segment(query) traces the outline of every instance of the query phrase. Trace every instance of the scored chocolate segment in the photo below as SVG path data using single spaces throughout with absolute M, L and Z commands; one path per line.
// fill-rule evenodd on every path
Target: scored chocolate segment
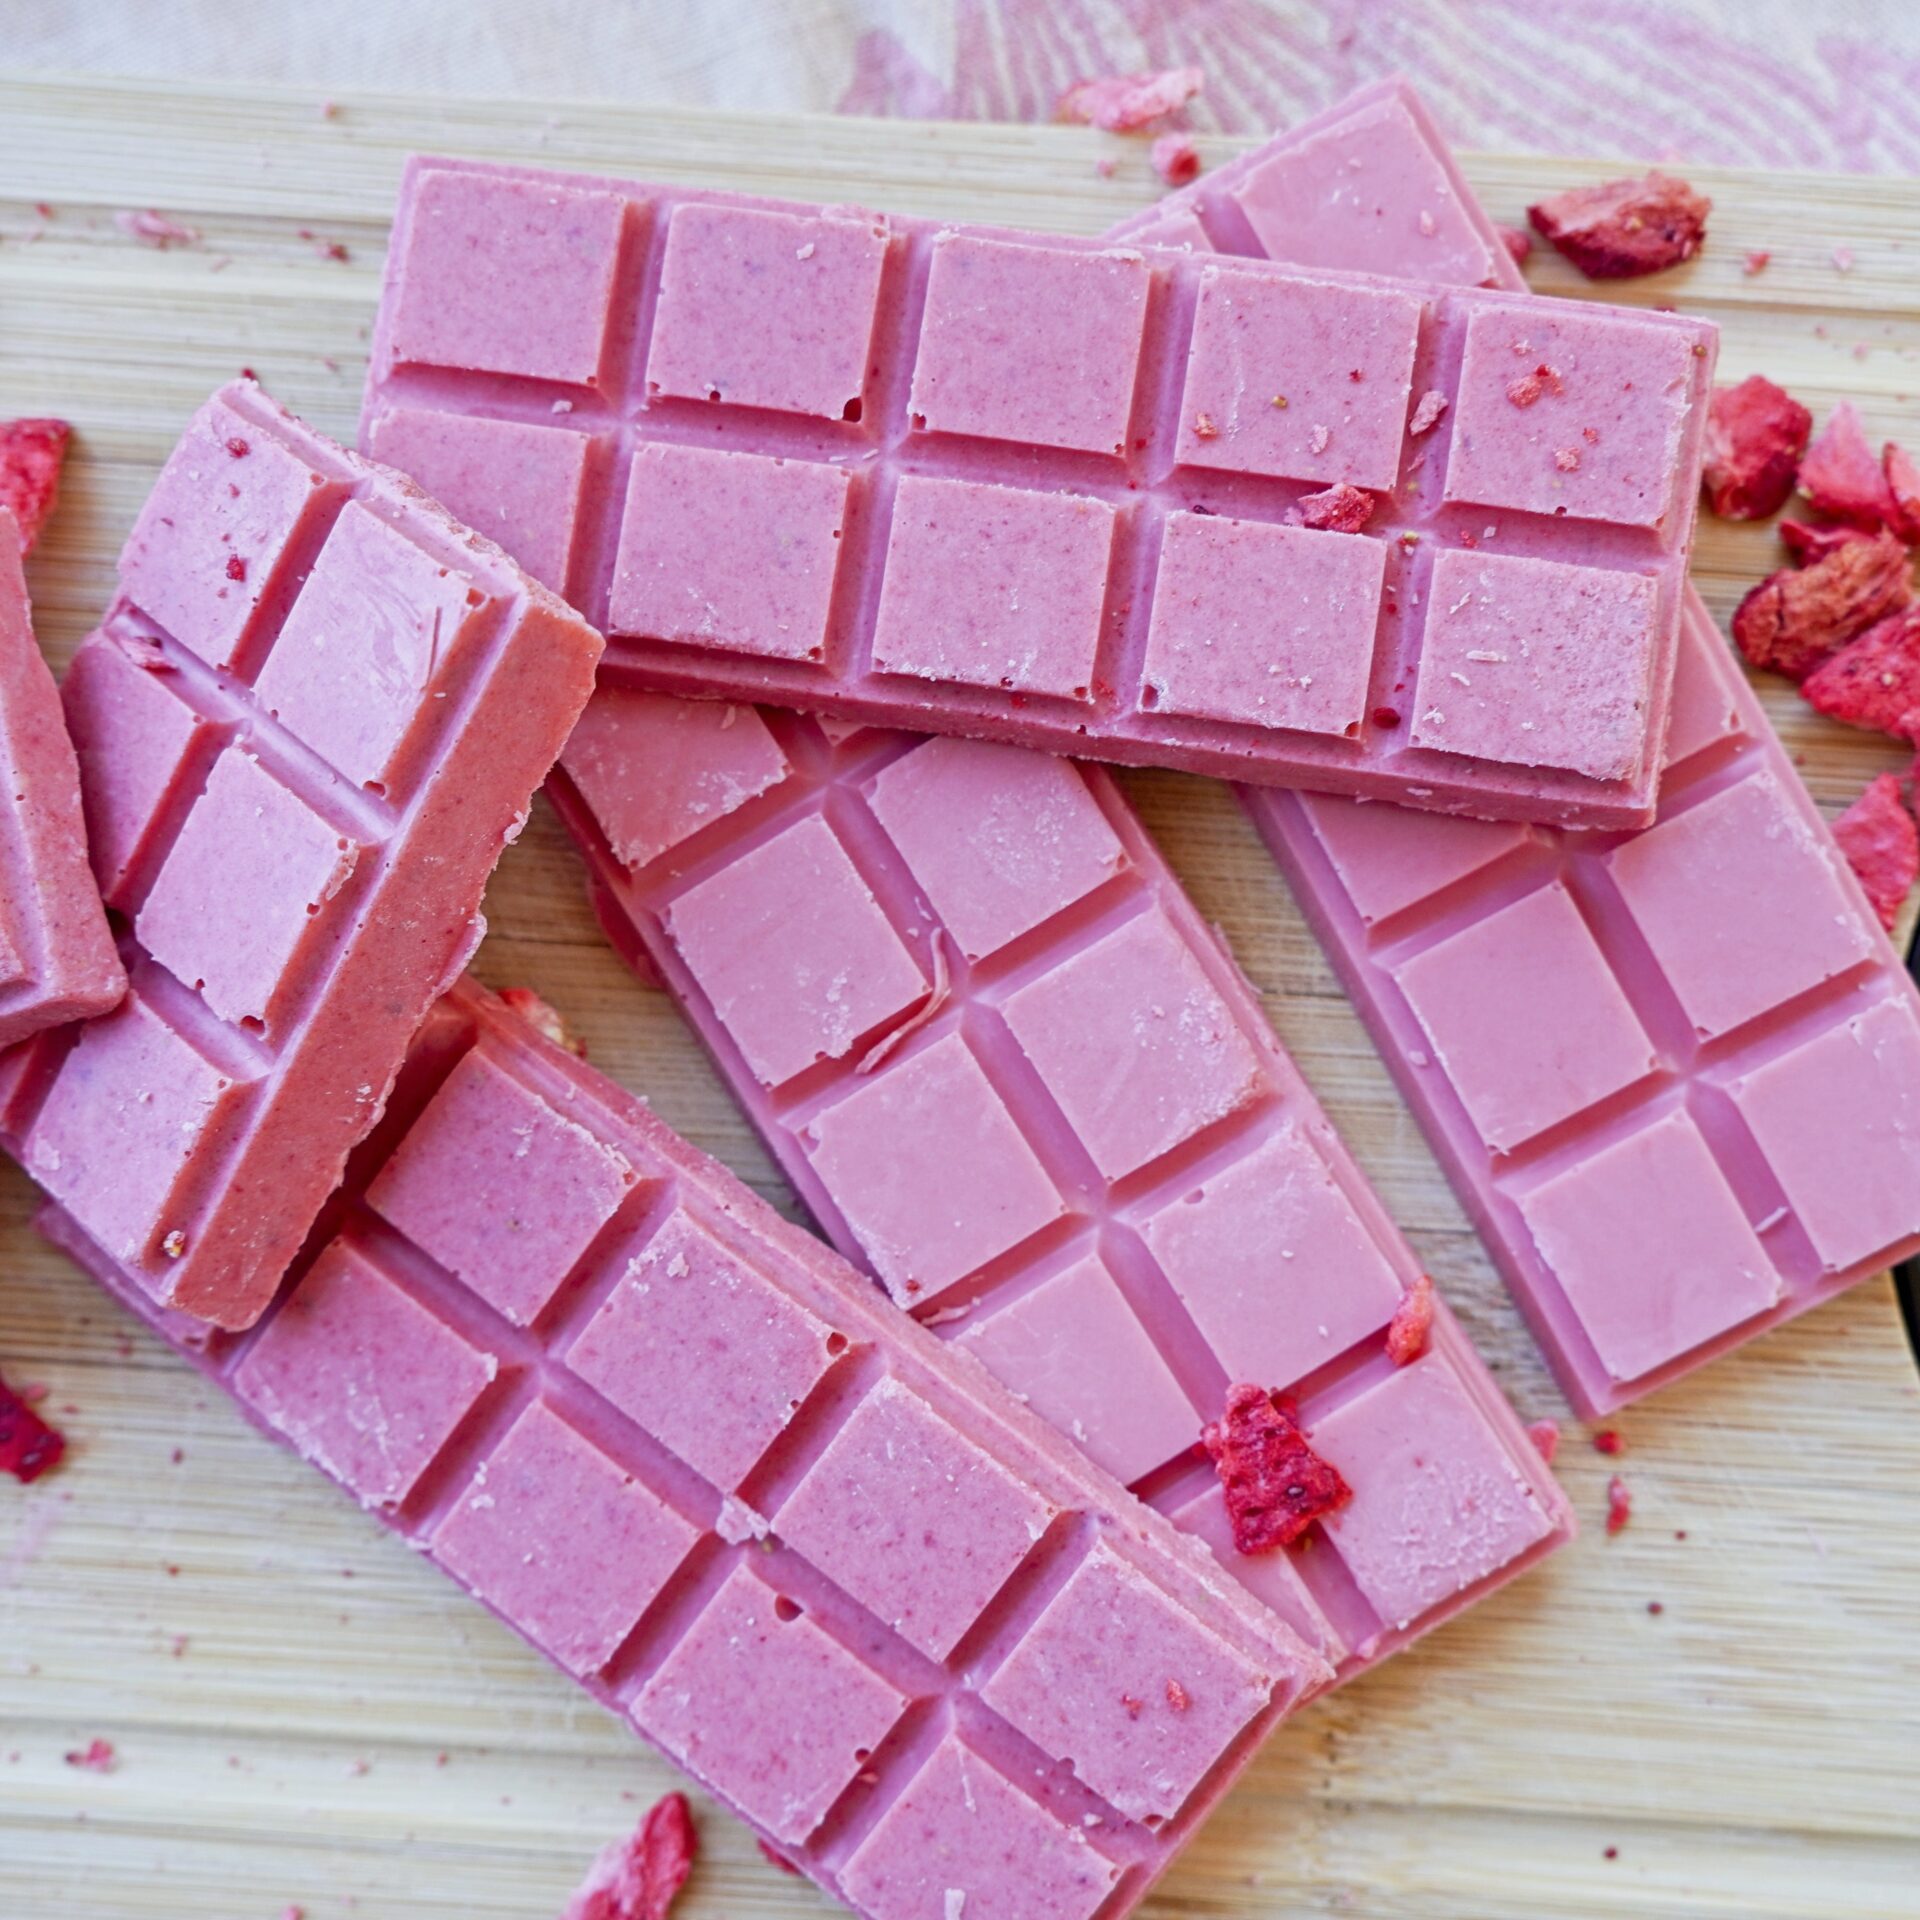
M 1571 1530 L 1563 1502 L 1529 1441 L 1445 1311 L 1427 1367 L 1453 1383 L 1459 1470 L 1395 1460 L 1385 1333 L 1419 1270 L 1273 1035 L 1257 1002 L 1105 773 L 999 745 L 878 733 L 741 707 L 703 711 L 629 689 L 617 669 L 597 694 L 549 790 L 590 865 L 597 908 L 617 947 L 665 980 L 822 1229 L 906 1308 L 977 1358 L 1089 1456 L 1136 1486 L 1350 1675 L 1532 1564 Z M 1327 1528 L 1298 1550 L 1251 1559 L 1232 1548 L 1223 1499 L 1196 1442 L 1239 1379 L 1300 1393 L 1306 1421 L 1369 1485 L 1371 1513 L 1408 1499 L 1423 1508 L 1400 1585 L 1377 1569 L 1389 1549 L 1369 1535 L 1370 1590 Z M 1388 1616 L 1371 1595 L 1398 1598 L 1425 1581 L 1421 1606 Z M 910 992 L 890 985 L 896 959 L 912 968 Z M 1333 1417 L 1363 1400 L 1379 1419 Z
M 775 702 L 837 716 L 1489 815 L 1625 826 L 1650 818 L 1713 348 L 1711 329 L 1670 316 L 1584 306 L 1555 314 L 1501 292 L 1420 288 L 627 183 L 417 159 L 404 185 L 361 433 L 485 530 L 521 528 L 521 555 L 608 629 L 628 687 Z M 1588 671 L 1554 673 L 1533 727 L 1393 728 L 1369 718 L 1416 670 L 1436 608 L 1428 551 L 1489 521 L 1511 565 L 1486 571 L 1484 622 L 1516 658 L 1510 682 L 1576 652 Z M 600 307 L 553 328 L 491 287 L 520 261 Z M 1301 526 L 1304 498 L 1334 485 L 1367 489 L 1372 511 L 1357 533 Z M 1439 427 L 1412 432 L 1417 397 L 1451 401 Z M 1570 637 L 1553 618 L 1572 599 L 1586 610 Z M 1542 389 L 1523 405 L 1509 391 L 1522 373 Z M 1557 569 L 1552 598 L 1522 561 Z
M 865 1279 L 669 1132 L 648 1110 L 478 989 L 462 983 L 432 1013 L 324 1223 L 256 1328 L 230 1336 L 168 1311 L 55 1204 L 41 1227 L 235 1397 L 251 1418 L 305 1455 L 868 1920 L 920 1920 L 933 1884 L 942 1913 L 1008 1896 L 1022 1914 L 1117 1920 L 1132 1909 L 1270 1730 L 1329 1676 L 1298 1636 L 970 1364 L 895 1313 Z M 460 1223 L 476 1208 L 521 1258 L 511 1288 Z
M 122 556 L 120 596 L 75 658 L 65 692 L 101 891 L 126 924 L 129 998 L 72 1044 L 42 1042 L 6 1122 L 6 1142 L 45 1189 L 162 1302 L 227 1326 L 246 1326 L 270 1296 L 380 1104 L 418 1020 L 477 940 L 484 882 L 588 694 L 601 641 L 573 611 L 402 480 L 324 441 L 243 381 L 204 405 L 163 470 Z
M 1686 591 L 1657 823 L 1624 837 L 1440 820 L 1398 808 L 1248 789 L 1242 795 L 1570 1395 L 1587 1415 L 1609 1412 L 1920 1248 L 1920 1000 L 1696 593 Z M 1389 82 L 1235 161 L 1108 238 L 1164 237 L 1194 250 L 1465 281 L 1523 284 L 1411 89 Z M 1550 448 L 1569 511 L 1657 520 L 1658 413 L 1606 417 L 1606 346 L 1583 335 L 1578 313 L 1544 302 L 1469 324 L 1467 356 L 1516 373 L 1525 406 L 1495 404 L 1482 380 L 1452 410 L 1448 497 L 1542 505 L 1540 448 Z M 1416 728 L 1451 727 L 1476 701 L 1508 698 L 1513 664 L 1502 645 L 1477 634 L 1446 658 L 1429 644 L 1411 714 Z M 1442 554 L 1435 581 L 1497 565 L 1482 548 Z M 1598 767 L 1606 740 L 1583 717 L 1569 744 Z

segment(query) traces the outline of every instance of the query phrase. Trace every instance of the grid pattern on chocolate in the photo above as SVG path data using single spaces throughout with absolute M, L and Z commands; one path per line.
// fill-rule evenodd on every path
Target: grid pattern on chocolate
M 1408 290 L 1353 276 L 1288 277 L 1255 267 L 577 178 L 433 161 L 409 168 L 375 345 L 362 443 L 409 468 L 480 527 L 522 525 L 526 552 L 602 627 L 628 673 L 656 690 L 765 699 L 885 725 L 905 720 L 1032 745 L 1501 815 L 1624 824 L 1647 818 L 1691 513 L 1711 331 L 1665 317 L 1523 307 L 1499 293 Z M 1452 676 L 1420 688 L 1421 727 L 1383 724 L 1449 619 L 1471 600 L 1512 647 L 1498 703 L 1517 717 L 1506 740 L 1466 724 Z M 482 295 L 567 234 L 566 288 L 594 317 L 569 347 Z M 1585 603 L 1606 635 L 1614 670 L 1549 685 L 1536 674 L 1570 605 Z M 1358 536 L 1297 525 L 1302 496 L 1341 483 L 1375 495 L 1375 520 Z M 1433 553 L 1491 529 L 1500 553 L 1468 581 L 1434 582 Z M 1409 432 L 1416 395 L 1451 396 L 1440 431 Z M 1042 305 L 1071 339 L 1029 339 L 1017 316 Z M 1639 355 L 1640 381 L 1619 379 L 1620 352 Z
M 508 817 L 470 819 L 471 846 L 422 885 L 417 856 L 448 807 L 447 773 L 470 762 L 484 718 L 521 677 L 534 593 L 561 644 L 531 647 L 584 694 L 596 647 L 578 620 L 399 481 L 332 447 L 243 383 L 206 404 L 167 466 L 122 558 L 122 594 L 75 658 L 66 689 L 100 891 L 115 916 L 132 988 L 116 1011 L 47 1046 L 13 1098 L 5 1137 L 30 1173 L 161 1300 L 238 1325 L 257 1310 L 299 1245 L 353 1143 L 371 1121 L 412 1026 L 404 1001 L 423 1009 L 474 933 L 468 909 L 447 920 L 449 890 L 473 863 L 474 900 Z M 282 1138 L 302 1099 L 327 1112 L 334 1136 L 297 1167 Z M 529 790 L 544 765 L 530 739 L 524 757 Z M 340 1046 L 342 1022 L 369 1039 Z M 359 997 L 389 1012 L 370 1020 Z
M 1471 1348 L 1443 1312 L 1427 1381 L 1415 1388 L 1386 1358 L 1386 1330 L 1418 1271 L 1412 1256 L 1273 1035 L 1253 995 L 1105 772 L 1012 748 L 842 728 L 772 711 L 699 709 L 605 681 L 548 789 L 588 863 L 598 912 L 619 950 L 666 982 L 824 1233 L 922 1321 L 971 1352 L 1075 1443 L 1209 1545 L 1229 1568 L 1348 1674 L 1394 1650 L 1551 1550 L 1571 1529 L 1559 1492 Z M 1290 1553 L 1250 1559 L 1232 1550 L 1223 1499 L 1195 1441 L 1242 1378 L 1292 1393 L 1314 1433 L 1349 1431 L 1356 1505 Z M 703 715 L 709 781 L 698 799 L 668 820 L 645 768 Z M 1433 1392 L 1457 1419 L 1433 1462 L 1375 1458 L 1407 1395 Z M 1409 1582 L 1380 1545 L 1417 1510 L 1422 1574 Z M 898 960 L 906 983 L 861 997 Z M 614 844 L 650 850 L 623 862 Z
M 232 1392 L 250 1417 L 308 1457 L 859 1912 L 890 1920 L 919 1910 L 877 1886 L 891 1809 L 921 1802 L 958 1754 L 1018 1817 L 1021 1854 L 1063 1920 L 1126 1914 L 1266 1732 L 1303 1696 L 1314 1661 L 1273 1617 L 1216 1589 L 1115 1485 L 1037 1439 L 1018 1409 L 900 1321 L 824 1249 L 776 1217 L 619 1091 L 469 986 L 438 1006 L 416 1042 L 388 1109 L 272 1308 L 244 1335 L 213 1333 L 155 1306 L 55 1207 L 42 1227 Z M 514 1313 L 451 1265 L 431 1196 L 477 1179 L 542 1271 L 541 1306 Z M 1086 1678 L 1101 1701 L 1064 1736 L 1035 1704 L 1034 1681 L 1069 1670 Z M 967 1853 L 949 1808 L 931 1837 L 949 1858 Z M 592 1532 L 551 1527 L 554 1509 L 594 1516 Z
M 1572 1399 L 1590 1416 L 1610 1412 L 1920 1248 L 1912 1089 L 1920 1062 L 1920 1000 L 1699 598 L 1687 587 L 1657 824 L 1640 835 L 1590 835 L 1488 828 L 1245 788 L 1241 797 L 1286 874 Z M 1436 273 L 1407 180 L 1433 179 L 1488 246 L 1501 285 L 1526 285 L 1413 91 L 1397 80 L 1365 92 L 1258 149 L 1109 237 L 1164 217 L 1184 222 L 1183 245 L 1400 272 Z M 1348 139 L 1370 141 L 1386 192 L 1378 228 L 1341 192 Z M 1334 223 L 1244 219 L 1248 191 L 1277 209 L 1341 209 Z

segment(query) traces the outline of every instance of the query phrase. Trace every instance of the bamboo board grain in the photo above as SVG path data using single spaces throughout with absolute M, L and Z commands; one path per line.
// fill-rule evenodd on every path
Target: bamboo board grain
M 1358 1914 L 1377 1920 L 1521 1920 L 1656 1916 L 1844 1920 L 1920 1914 L 1912 1783 L 1920 1735 L 1920 1394 L 1887 1282 L 1877 1281 L 1629 1414 L 1625 1461 L 1602 1461 L 1570 1425 L 1563 1474 L 1590 1530 L 1545 1570 L 1304 1716 L 1272 1746 L 1147 1906 L 1152 1919 Z M 8 1920 L 272 1920 L 294 1903 L 312 1920 L 546 1920 L 593 1851 L 673 1781 L 671 1771 L 131 1327 L 29 1233 L 27 1184 L 0 1176 L 0 1356 L 15 1379 L 46 1381 L 76 1446 L 69 1466 L 26 1493 L 0 1486 L 0 1913 Z M 246 364 L 320 427 L 351 437 L 391 198 L 403 154 L 416 147 L 637 173 L 1094 233 L 1153 193 L 1141 145 L 1070 130 L 763 119 L 520 103 L 316 97 L 0 79 L 0 413 L 63 413 L 81 430 L 65 507 L 31 569 L 44 643 L 62 663 L 106 597 L 114 551 L 167 445 L 206 390 Z M 1850 396 L 1875 432 L 1917 432 L 1920 190 L 1907 183 L 1700 173 L 1718 205 L 1708 254 L 1684 274 L 1620 291 L 1719 318 L 1727 378 L 1763 367 L 1818 408 Z M 1528 1417 L 1566 1411 L 1273 870 L 1222 788 L 1144 774 L 1126 781 L 1206 912 L 1222 925 L 1286 1040 Z M 667 1002 L 635 987 L 599 941 L 558 828 L 543 809 L 492 887 L 484 977 L 536 986 L 574 1020 L 597 1061 L 778 1201 L 787 1197 Z M 713 1815 L 686 1920 L 818 1914 L 818 1896 L 763 1864 L 742 1829 Z M 1778 684 L 1763 691 L 1822 804 L 1842 805 L 1895 754 L 1811 716 Z M 1776 557 L 1767 532 L 1706 523 L 1695 571 L 1718 614 Z M 1499 218 L 1599 165 L 1479 156 L 1467 168 Z M 204 230 L 200 246 L 156 253 L 117 231 L 113 211 L 149 205 Z M 1635 1490 L 1634 1523 L 1614 1541 L 1598 1527 L 1606 1475 L 1618 1463 Z M 99 1734 L 121 1755 L 108 1775 L 70 1769 L 61 1756 Z M 1571 273 L 1547 260 L 1534 284 L 1578 292 Z

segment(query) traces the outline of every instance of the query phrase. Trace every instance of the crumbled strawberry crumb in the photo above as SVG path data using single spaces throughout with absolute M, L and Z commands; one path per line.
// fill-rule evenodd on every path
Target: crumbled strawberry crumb
M 1632 1498 L 1630 1489 L 1622 1476 L 1615 1474 L 1609 1480 L 1607 1494 L 1606 1531 L 1610 1535 L 1616 1535 L 1625 1528 L 1631 1516 Z
M 1617 1429 L 1605 1428 L 1592 1435 L 1592 1444 L 1595 1451 L 1601 1455 L 1610 1457 L 1622 1455 L 1625 1450 L 1625 1441 Z
M 20 419 L 0 425 L 0 504 L 10 510 L 19 528 L 23 553 L 32 549 L 56 503 L 61 469 L 72 432 L 68 424 L 60 419 Z
M 1169 1678 L 1166 1683 L 1166 1696 L 1170 1707 L 1176 1712 L 1185 1713 L 1189 1708 L 1191 1703 L 1189 1695 L 1184 1687 L 1177 1679 Z
M 1196 414 L 1194 422 L 1194 432 L 1197 437 L 1204 440 L 1219 438 L 1220 430 L 1212 415 L 1203 411 Z
M 1752 276 L 1764 271 L 1770 262 L 1771 256 L 1770 250 L 1756 249 L 1748 252 L 1744 257 L 1742 270 L 1745 275 Z
M 1375 510 L 1377 502 L 1371 494 L 1345 483 L 1338 483 L 1332 487 L 1302 496 L 1292 513 L 1296 523 L 1310 529 L 1340 532 L 1358 532 L 1364 528 Z
M 153 209 L 116 211 L 114 221 L 121 232 L 140 243 L 160 250 L 197 244 L 202 237 L 200 231 L 175 220 Z
M 551 1042 L 584 1059 L 587 1055 L 584 1043 L 574 1035 L 561 1014 L 536 991 L 523 987 L 508 987 L 500 991 L 499 998 L 513 1011 Z
M 1782 542 L 1797 561 L 1804 565 L 1817 562 L 1841 546 L 1874 537 L 1871 531 L 1842 522 L 1820 523 L 1783 519 L 1776 526 Z
M 1498 223 L 1497 230 L 1500 241 L 1514 262 L 1523 265 L 1531 255 L 1533 243 L 1530 233 L 1524 228 Z
M 1820 662 L 1801 684 L 1802 695 L 1816 711 L 1847 724 L 1920 744 L 1920 609 L 1910 607 L 1880 621 Z
M 247 562 L 237 554 L 229 554 L 225 566 L 226 577 L 231 581 L 244 582 L 247 578 Z
M 117 1753 L 112 1743 L 103 1738 L 94 1737 L 84 1749 L 68 1751 L 64 1756 L 65 1764 L 74 1768 L 103 1774 L 113 1771 L 117 1765 Z
M 1524 409 L 1536 403 L 1544 390 L 1543 378 L 1537 373 L 1528 373 L 1515 378 L 1506 388 L 1506 396 L 1513 405 Z
M 1899 510 L 1881 462 L 1874 458 L 1855 409 L 1847 402 L 1837 403 L 1824 430 L 1801 459 L 1798 477 L 1800 490 L 1816 508 L 1836 519 L 1869 528 L 1892 527 L 1900 520 Z
M 1879 535 L 1841 545 L 1805 569 L 1780 569 L 1747 594 L 1733 615 L 1731 636 L 1751 663 L 1801 680 L 1828 655 L 1883 618 L 1907 605 L 1913 596 L 1906 548 L 1890 535 Z
M 1569 447 L 1556 449 L 1554 455 L 1554 463 L 1557 470 L 1564 472 L 1578 471 L 1580 463 L 1580 455 L 1577 449 Z
M 1201 1439 L 1222 1483 L 1237 1550 L 1251 1554 L 1291 1545 L 1317 1520 L 1349 1503 L 1351 1490 L 1339 1472 L 1315 1453 L 1291 1409 L 1274 1393 L 1255 1384 L 1241 1383 L 1229 1388 L 1222 1419 L 1205 1427 Z
M 1402 1298 L 1390 1321 L 1386 1337 L 1386 1354 L 1394 1366 L 1403 1367 L 1420 1358 L 1428 1350 L 1435 1311 L 1435 1293 L 1431 1278 L 1423 1273 Z
M 757 1841 L 760 1852 L 767 1861 L 785 1874 L 798 1877 L 802 1876 L 802 1869 L 775 1849 L 763 1837 Z
M 1449 404 L 1449 396 L 1437 389 L 1429 389 L 1420 396 L 1409 422 L 1409 434 L 1419 436 L 1431 430 L 1445 413 Z
M 1316 455 L 1326 451 L 1331 441 L 1331 430 L 1323 424 L 1316 424 L 1311 430 L 1309 436 L 1310 451 Z
M 1668 268 L 1695 257 L 1704 241 L 1711 202 L 1678 178 L 1654 170 L 1643 178 L 1618 180 L 1551 196 L 1527 209 L 1532 227 L 1588 277 L 1597 279 L 1635 277 Z
M 1182 186 L 1197 177 L 1201 164 L 1198 148 L 1190 135 L 1170 132 L 1155 139 L 1150 150 L 1150 161 L 1157 174 L 1169 186 Z
M 1857 801 L 1833 823 L 1835 838 L 1884 927 L 1891 931 L 1920 872 L 1920 831 L 1907 804 L 1899 776 L 1887 771 L 1874 778 Z
M 1397 728 L 1401 723 L 1401 714 L 1395 707 L 1383 706 L 1375 706 L 1370 717 L 1375 725 L 1386 729 Z
M 1530 1423 L 1527 1429 L 1529 1438 L 1545 1464 L 1551 1466 L 1557 1457 L 1562 1433 L 1557 1422 L 1549 1418 L 1543 1418 Z
M 1894 506 L 1894 518 L 1890 523 L 1890 530 L 1910 545 L 1920 544 L 1920 469 L 1905 449 L 1895 442 L 1888 442 L 1883 446 L 1882 469 Z
M 1807 448 L 1813 420 L 1809 410 L 1764 376 L 1754 375 L 1733 386 L 1716 388 L 1710 398 L 1705 435 L 1702 481 L 1710 509 L 1722 517 L 1745 520 L 1768 516 L 1784 505 L 1791 494 L 1801 458 Z
M 65 1453 L 66 1438 L 35 1411 L 32 1401 L 44 1398 L 44 1388 L 36 1395 L 31 1386 L 17 1394 L 0 1379 L 0 1469 L 27 1485 L 57 1465 Z
M 663 1920 L 690 1874 L 699 1844 L 685 1795 L 674 1791 L 652 1806 L 632 1835 L 603 1849 L 559 1920 Z
M 230 456 L 237 459 L 247 457 L 250 452 L 250 443 L 241 436 L 233 436 L 226 441 L 225 446 Z
M 1176 110 L 1204 89 L 1205 79 L 1200 67 L 1188 66 L 1155 73 L 1107 76 L 1083 81 L 1065 91 L 1056 102 L 1056 119 L 1090 125 L 1111 132 L 1136 131 Z

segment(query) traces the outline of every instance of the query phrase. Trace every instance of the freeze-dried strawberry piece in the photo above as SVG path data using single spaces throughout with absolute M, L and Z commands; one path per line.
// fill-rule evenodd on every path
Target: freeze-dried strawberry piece
M 1396 1367 L 1403 1367 L 1420 1358 L 1428 1349 L 1435 1310 L 1435 1296 L 1432 1280 L 1423 1273 L 1402 1299 L 1393 1316 L 1387 1331 L 1386 1350 L 1388 1357 Z
M 1907 805 L 1899 777 L 1889 771 L 1876 777 L 1852 806 L 1833 823 L 1835 838 L 1883 925 L 1891 931 L 1920 871 L 1920 829 Z
M 1135 131 L 1178 109 L 1202 90 L 1205 83 L 1201 68 L 1190 66 L 1155 73 L 1108 76 L 1079 82 L 1061 95 L 1056 105 L 1057 120 L 1088 124 L 1109 132 Z
M 46 1422 L 28 1402 L 0 1380 L 0 1470 L 27 1484 L 57 1465 L 65 1452 L 65 1436 Z
M 1882 462 L 1883 473 L 1894 504 L 1895 516 L 1890 529 L 1909 544 L 1920 543 L 1920 467 L 1899 443 L 1886 442 L 1883 449 Z
M 1447 410 L 1449 399 L 1445 393 L 1437 389 L 1429 389 L 1420 396 L 1409 422 L 1408 432 L 1417 437 L 1431 430 Z
M 58 419 L 27 418 L 0 424 L 0 503 L 10 510 L 19 527 L 23 552 L 31 551 L 56 502 L 61 469 L 71 435 L 70 425 Z
M 1847 724 L 1920 743 L 1920 610 L 1911 607 L 1877 623 L 1822 662 L 1802 683 L 1801 693 L 1816 711 Z
M 1374 496 L 1343 481 L 1324 490 L 1301 496 L 1291 517 L 1300 525 L 1310 529 L 1343 532 L 1358 532 L 1366 526 L 1377 505 Z
M 1733 386 L 1715 388 L 1709 402 L 1701 477 L 1709 506 L 1720 517 L 1752 520 L 1770 515 L 1784 505 L 1791 494 L 1800 459 L 1806 450 L 1813 420 L 1810 411 L 1773 382 L 1756 374 Z
M 1617 1474 L 1610 1478 L 1607 1491 L 1606 1531 L 1610 1536 L 1621 1532 L 1630 1520 L 1632 1508 L 1631 1490 L 1623 1477 Z
M 1704 241 L 1711 201 L 1680 179 L 1655 170 L 1645 176 L 1564 191 L 1528 208 L 1528 217 L 1535 230 L 1591 279 L 1634 277 L 1665 269 L 1695 257 Z
M 1893 527 L 1900 513 L 1881 462 L 1874 457 L 1854 407 L 1845 401 L 1836 405 L 1826 427 L 1800 460 L 1799 489 L 1816 508 L 1839 520 L 1870 528 Z
M 559 1920 L 663 1920 L 691 1871 L 698 1843 L 685 1795 L 674 1791 L 652 1806 L 632 1836 L 604 1848 Z
M 1531 235 L 1523 228 L 1501 224 L 1496 229 L 1501 243 L 1516 264 L 1523 265 L 1531 255 L 1533 243 Z
M 1529 1424 L 1527 1429 L 1528 1435 L 1544 1464 L 1551 1466 L 1557 1457 L 1561 1438 L 1561 1431 L 1557 1422 L 1550 1418 L 1542 1418 Z
M 1782 542 L 1797 561 L 1804 565 L 1819 561 L 1840 547 L 1850 543 L 1874 538 L 1872 531 L 1842 522 L 1817 523 L 1784 519 L 1776 526 Z
M 1182 186 L 1197 177 L 1201 164 L 1199 151 L 1191 136 L 1181 133 L 1168 133 L 1154 140 L 1150 149 L 1150 161 L 1157 174 L 1169 186 Z
M 1290 1407 L 1277 1394 L 1251 1383 L 1230 1386 L 1222 1419 L 1203 1428 L 1202 1441 L 1222 1483 L 1237 1550 L 1251 1555 L 1292 1544 L 1318 1519 L 1339 1509 L 1351 1499 L 1351 1490 L 1338 1471 L 1315 1453 Z
M 1747 660 L 1797 680 L 1805 677 L 1818 662 L 1877 621 L 1905 606 L 1912 596 L 1907 549 L 1893 536 L 1883 534 L 1842 545 L 1808 568 L 1778 570 L 1746 595 L 1733 615 L 1732 636 Z
M 518 1015 L 550 1041 L 581 1058 L 586 1058 L 586 1045 L 575 1036 L 560 1013 L 550 1003 L 532 989 L 521 987 L 508 987 L 500 991 L 499 998 Z
M 117 1765 L 117 1752 L 111 1741 L 95 1736 L 84 1749 L 70 1750 L 63 1756 L 65 1764 L 76 1769 L 100 1773 L 113 1772 Z

